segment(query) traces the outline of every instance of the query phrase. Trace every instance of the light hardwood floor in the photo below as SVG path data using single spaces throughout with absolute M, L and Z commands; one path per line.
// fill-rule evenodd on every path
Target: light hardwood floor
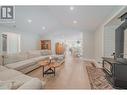
M 52 75 L 45 75 L 45 77 L 42 76 L 42 69 L 41 67 L 29 73 L 28 75 L 33 77 L 37 77 L 42 80 L 46 82 L 45 89 L 90 89 L 89 79 L 87 73 L 86 68 L 84 68 L 83 64 L 87 64 L 87 62 L 83 62 L 82 58 L 74 58 L 70 56 L 66 56 L 66 58 L 65 63 L 59 68 L 55 68 L 57 69 L 56 72 L 56 76 Z

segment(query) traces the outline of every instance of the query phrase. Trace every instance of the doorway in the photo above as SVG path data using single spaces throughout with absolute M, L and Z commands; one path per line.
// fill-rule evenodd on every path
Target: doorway
M 1 36 L 1 44 L 2 42 L 1 47 L 1 53 L 7 53 L 7 54 L 20 52 L 21 51 L 20 48 L 20 35 L 19 34 L 6 32 L 7 33 L 2 33 Z
M 65 41 L 66 47 L 66 54 L 69 55 L 76 57 L 81 57 L 82 55 L 82 47 L 83 49 L 82 44 L 82 40 L 67 40 Z

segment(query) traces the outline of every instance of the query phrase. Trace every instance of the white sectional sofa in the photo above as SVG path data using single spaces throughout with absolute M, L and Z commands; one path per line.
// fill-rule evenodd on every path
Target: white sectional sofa
M 33 78 L 29 76 L 25 75 L 22 73 L 18 71 L 11 69 L 9 69 L 3 66 L 0 66 L 0 89 L 40 89 L 44 88 L 44 82 L 41 81 L 37 78 Z
M 1 55 L 0 58 L 0 65 L 1 63 L 0 68 L 0 89 L 39 89 L 44 88 L 44 82 L 40 80 L 37 78 L 33 78 L 29 76 L 25 75 L 27 73 L 39 67 L 41 65 L 39 64 L 38 64 L 40 60 L 44 60 L 50 57 L 51 56 L 55 59 L 56 59 L 57 62 L 61 64 L 64 63 L 65 60 L 64 59 L 65 56 L 63 55 L 58 55 L 60 56 L 55 55 L 51 55 L 51 51 L 49 50 L 35 50 L 33 51 L 24 52 L 13 54 L 9 54 L 3 55 L 4 57 L 4 59 Z
M 37 61 L 44 60 L 50 56 L 51 56 L 51 51 L 47 50 L 35 50 L 33 51 L 24 52 L 13 54 L 0 55 L 0 89 L 40 89 L 44 88 L 44 82 L 40 80 L 37 78 L 33 78 L 29 76 L 25 75 L 25 73 L 27 73 L 39 67 L 41 65 L 37 63 L 39 62 Z M 3 55 L 4 57 L 4 58 L 2 57 Z
M 17 70 L 23 73 L 27 73 L 39 67 L 41 65 L 37 63 L 39 62 L 37 61 L 44 60 L 47 58 L 49 58 L 50 55 L 51 57 L 51 51 L 49 50 L 34 50 L 32 51 L 24 52 L 13 54 L 8 54 L 4 55 L 4 63 L 3 63 L 5 67 L 6 67 Z

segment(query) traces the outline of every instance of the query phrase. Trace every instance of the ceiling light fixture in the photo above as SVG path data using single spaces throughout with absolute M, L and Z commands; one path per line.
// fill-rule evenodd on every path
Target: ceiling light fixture
M 41 28 L 44 30 L 47 28 L 44 26 Z
M 32 20 L 30 19 L 26 20 L 29 22 L 27 23 L 32 23 Z
M 70 10 L 73 11 L 74 9 L 73 5 L 72 7 L 71 5 Z
M 62 35 L 62 39 L 63 38 L 66 36 Z
M 75 24 L 78 22 L 75 20 L 72 22 Z

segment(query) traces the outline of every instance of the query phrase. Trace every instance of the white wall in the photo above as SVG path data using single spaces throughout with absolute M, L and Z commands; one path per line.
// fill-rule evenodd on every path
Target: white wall
M 100 58 L 105 56 L 106 57 L 114 57 L 112 56 L 111 56 L 113 52 L 115 49 L 115 30 L 118 26 L 117 25 L 107 26 L 102 25 L 100 28 L 99 27 L 95 33 L 95 49 L 94 50 L 95 52 L 94 57 L 95 55 L 95 60 L 98 62 L 102 62 L 102 58 Z
M 95 33 L 95 50 L 94 48 L 95 54 L 95 60 L 98 62 L 102 62 L 102 58 L 100 58 L 105 56 L 106 57 L 114 57 L 112 56 L 111 56 L 113 52 L 115 49 L 115 29 L 120 25 L 112 25 L 108 26 L 104 26 L 106 27 L 102 26 L 98 29 L 97 30 Z M 127 54 L 127 30 L 125 31 L 124 50 L 125 54 Z M 127 58 L 127 55 L 123 56 Z
M 104 20 L 106 21 L 99 27 L 97 29 L 95 32 L 95 42 L 94 40 L 95 44 L 95 48 L 94 46 L 95 50 L 94 48 L 95 54 L 94 54 L 96 62 L 102 62 L 102 58 L 100 57 L 106 56 L 110 54 L 114 48 L 114 44 L 112 44 L 114 41 L 114 35 L 113 37 L 114 33 L 111 31 L 114 31 L 114 27 L 108 29 L 109 31 L 108 32 L 103 32 L 105 31 L 104 28 L 106 25 L 111 24 L 113 25 L 116 24 L 117 20 L 118 22 L 118 18 L 121 12 L 125 10 L 124 9 L 127 7 L 123 7 L 121 8 L 117 11 L 115 13 L 111 13 L 111 15 L 106 19 L 108 20 Z M 109 32 L 110 31 L 111 32 L 111 36 Z M 107 49 L 107 48 L 111 48 L 112 49 Z M 111 23 L 114 22 L 116 23 Z
M 58 42 L 65 42 L 67 40 L 73 40 L 71 41 L 76 40 L 82 40 L 82 36 L 83 36 L 81 31 L 70 29 L 64 29 L 60 30 L 57 30 L 52 33 L 47 33 L 44 35 L 40 36 L 40 39 L 43 40 L 51 40 L 51 45 L 52 53 L 55 54 L 55 43 Z
M 27 31 L 23 32 L 13 28 L 11 28 L 0 26 L 0 34 L 4 32 L 10 32 L 14 33 L 12 32 L 19 34 L 20 34 L 21 38 L 21 51 L 26 51 L 35 49 L 39 49 L 39 35 L 38 34 L 28 33 Z M 0 52 L 1 50 L 1 38 L 0 40 Z
M 65 42 L 66 39 L 62 39 L 55 37 L 50 37 L 52 36 L 48 37 L 45 35 L 45 37 L 41 37 L 41 40 L 51 40 L 51 50 L 54 55 L 55 53 L 55 46 L 56 42 Z
M 94 37 L 95 33 L 93 32 L 88 31 L 84 31 L 83 34 L 83 54 L 85 59 L 93 59 L 94 57 L 94 45 L 95 45 L 94 41 Z
M 102 59 L 101 58 L 103 55 L 103 36 L 104 30 L 104 26 L 101 26 L 101 27 L 96 30 L 98 31 L 95 31 L 95 35 L 94 38 L 95 36 L 94 40 L 95 42 L 94 49 L 94 57 L 97 62 L 101 62 Z
M 66 40 L 73 40 L 71 41 L 76 40 L 82 40 L 83 42 L 83 47 L 82 45 L 83 49 L 83 55 L 85 59 L 93 59 L 94 57 L 94 32 L 79 30 L 67 29 L 62 30 L 56 31 L 51 34 L 50 32 L 50 34 L 48 33 L 44 35 L 41 36 L 41 39 L 44 40 L 51 40 L 52 45 L 51 43 L 52 52 L 55 53 L 55 43 L 60 41 L 64 42 Z
M 34 33 L 35 34 L 31 33 L 20 33 L 21 35 L 21 51 L 26 51 L 30 50 L 39 49 L 40 42 L 39 44 L 39 42 L 40 40 L 38 35 Z
M 112 25 L 110 26 L 106 26 L 104 29 L 104 56 L 107 57 L 111 57 L 111 56 L 113 52 L 114 50 L 115 52 L 115 29 L 118 27 L 116 25 Z

